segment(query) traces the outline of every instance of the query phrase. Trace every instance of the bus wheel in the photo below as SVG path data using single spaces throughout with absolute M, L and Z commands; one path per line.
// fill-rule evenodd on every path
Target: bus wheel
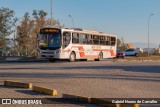
M 71 52 L 69 60 L 69 62 L 74 62 L 76 60 L 76 56 L 74 52 Z
M 101 51 L 98 56 L 98 59 L 93 59 L 96 61 L 101 61 L 103 58 L 103 53 Z
M 57 60 L 55 59 L 49 59 L 50 62 L 55 62 Z

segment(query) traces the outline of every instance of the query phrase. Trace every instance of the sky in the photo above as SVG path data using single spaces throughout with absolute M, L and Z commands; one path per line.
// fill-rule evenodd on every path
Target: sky
M 123 38 L 125 42 L 130 43 L 136 42 L 147 43 L 148 41 L 148 18 L 149 20 L 149 35 L 150 43 L 153 43 L 160 44 L 160 0 L 52 0 L 52 4 L 53 18 L 60 21 L 60 23 L 66 27 L 72 28 L 73 26 L 72 20 L 71 18 L 72 16 L 74 23 L 74 27 L 79 28 L 94 30 L 111 34 L 117 35 L 118 38 Z M 0 7 L 7 7 L 15 11 L 15 16 L 21 19 L 22 19 L 23 16 L 25 12 L 29 12 L 31 15 L 33 10 L 43 10 L 47 12 L 48 13 L 47 17 L 50 18 L 50 0 L 0 0 Z M 149 15 L 153 13 L 154 15 L 149 18 Z M 69 16 L 70 14 L 71 16 L 70 18 Z

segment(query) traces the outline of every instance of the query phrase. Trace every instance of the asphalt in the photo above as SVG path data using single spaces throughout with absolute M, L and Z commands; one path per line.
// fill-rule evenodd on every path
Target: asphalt
M 31 83 L 42 86 L 57 89 L 59 94 L 55 98 L 61 98 L 63 93 L 74 94 L 76 95 L 87 96 L 98 98 L 160 98 L 160 90 L 159 92 L 160 86 L 160 62 L 124 62 L 102 61 L 98 62 L 92 61 L 84 62 L 76 61 L 78 62 L 69 63 L 66 61 L 60 61 L 57 63 L 51 63 L 47 61 L 46 62 L 40 63 L 29 62 L 23 63 L 0 63 L 0 94 L 1 98 L 47 98 L 52 96 L 48 96 L 34 92 L 25 89 L 25 90 L 17 88 L 4 87 L 3 84 L 4 80 L 13 80 Z M 83 107 L 91 106 L 91 107 L 96 105 L 92 105 L 60 104 L 54 104 L 59 107 L 64 106 L 85 106 Z M 159 107 L 159 105 L 149 106 L 150 107 Z M 48 106 L 53 106 L 51 105 L 45 105 Z M 146 106 L 141 106 L 144 107 Z

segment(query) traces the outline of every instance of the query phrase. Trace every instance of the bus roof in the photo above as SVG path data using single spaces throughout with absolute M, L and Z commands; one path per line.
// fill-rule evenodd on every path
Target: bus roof
M 75 32 L 80 33 L 84 33 L 88 34 L 99 35 L 108 36 L 112 36 L 116 37 L 116 35 L 109 34 L 102 32 L 100 32 L 92 30 L 86 30 L 79 28 L 62 28 L 62 30 Z
M 64 31 L 69 31 L 79 33 L 83 33 L 88 34 L 97 35 L 110 36 L 116 37 L 116 35 L 109 34 L 102 32 L 100 32 L 92 30 L 87 30 L 80 28 L 65 28 L 51 27 L 44 27 L 44 29 L 49 28 L 53 29 L 52 28 L 60 29 Z M 42 29 L 43 29 L 43 28 L 42 27 Z

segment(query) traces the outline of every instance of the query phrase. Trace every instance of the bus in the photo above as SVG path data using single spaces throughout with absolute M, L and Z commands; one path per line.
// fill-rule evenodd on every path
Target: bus
M 114 58 L 116 57 L 117 41 L 117 37 L 118 36 L 96 31 L 86 30 L 79 28 L 41 28 L 38 37 L 38 55 L 39 57 L 49 59 L 49 61 L 53 62 L 57 60 L 58 59 L 66 59 L 71 62 L 73 62 L 78 59 L 84 61 L 90 59 L 94 59 L 95 61 L 99 61 L 105 58 Z

